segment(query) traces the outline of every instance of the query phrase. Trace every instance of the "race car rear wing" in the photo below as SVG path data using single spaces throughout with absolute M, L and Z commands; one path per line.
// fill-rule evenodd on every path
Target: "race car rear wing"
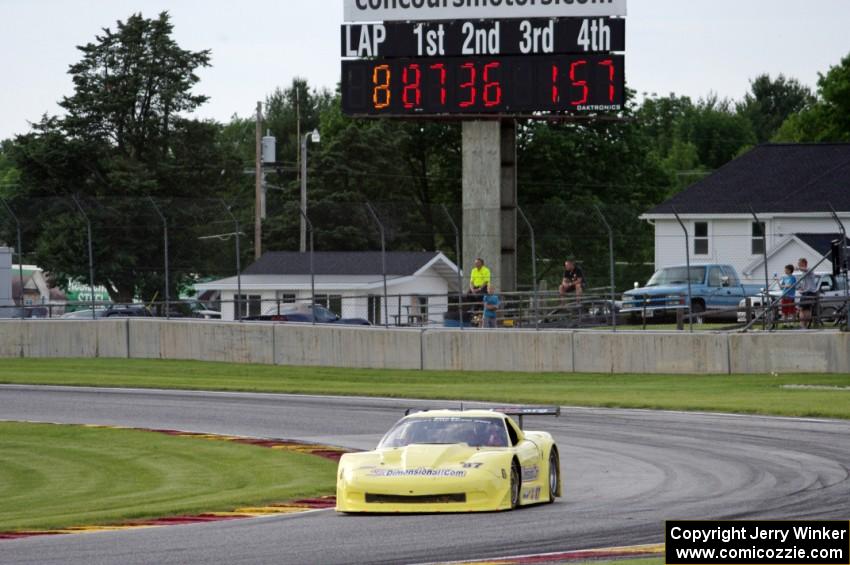
M 517 407 L 495 408 L 492 411 L 501 413 L 512 417 L 516 417 L 519 425 L 522 430 L 523 424 L 524 416 L 552 416 L 559 417 L 561 413 L 561 409 L 560 406 L 549 406 L 547 407 Z
M 561 413 L 561 406 L 541 406 L 537 407 L 530 406 L 526 407 L 505 407 L 488 409 L 492 411 L 516 418 L 521 429 L 523 428 L 523 424 L 524 416 L 552 416 L 559 417 Z M 429 411 L 429 409 L 418 409 L 410 408 L 405 411 L 405 416 L 409 416 L 410 414 Z M 463 405 L 461 405 L 461 411 L 463 411 Z

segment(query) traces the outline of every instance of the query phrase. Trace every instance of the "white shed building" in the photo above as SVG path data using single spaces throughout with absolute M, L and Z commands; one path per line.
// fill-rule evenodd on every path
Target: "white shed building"
M 458 267 L 441 252 L 388 252 L 386 256 L 388 305 L 383 302 L 384 288 L 382 269 L 382 256 L 380 252 L 315 252 L 314 257 L 315 301 L 344 318 L 364 318 L 375 324 L 382 324 L 386 318 L 393 325 L 441 323 L 448 308 L 449 295 L 458 292 Z M 285 303 L 309 302 L 312 296 L 309 253 L 287 252 L 268 252 L 245 270 L 241 277 L 241 299 L 242 317 L 259 316 Z M 235 304 L 239 282 L 236 276 L 195 286 L 199 292 L 213 291 L 221 293 L 222 320 L 236 320 Z

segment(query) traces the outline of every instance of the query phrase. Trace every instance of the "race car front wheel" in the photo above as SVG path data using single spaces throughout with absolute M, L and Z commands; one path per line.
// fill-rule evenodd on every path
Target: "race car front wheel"
M 559 494 L 560 474 L 560 466 L 558 452 L 554 449 L 550 452 L 549 463 L 549 503 L 553 503 Z
M 511 469 L 510 485 L 511 493 L 511 509 L 516 509 L 519 505 L 521 489 L 521 474 L 519 466 L 516 461 L 513 461 Z

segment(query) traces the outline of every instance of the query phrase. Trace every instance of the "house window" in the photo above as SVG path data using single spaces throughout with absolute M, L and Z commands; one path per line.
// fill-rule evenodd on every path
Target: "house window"
M 289 304 L 296 303 L 298 297 L 294 294 L 278 292 L 277 297 L 278 302 L 282 304 Z
M 709 231 L 708 222 L 695 222 L 694 227 L 694 255 L 709 255 Z
M 752 222 L 752 255 L 764 255 L 766 248 L 766 226 L 764 222 Z
M 262 315 L 262 296 L 258 295 L 240 295 L 238 298 L 238 305 L 241 318 L 250 317 L 256 317 Z
M 368 297 L 368 321 L 373 324 L 380 325 L 384 323 L 381 310 L 382 297 L 379 296 L 372 295 Z

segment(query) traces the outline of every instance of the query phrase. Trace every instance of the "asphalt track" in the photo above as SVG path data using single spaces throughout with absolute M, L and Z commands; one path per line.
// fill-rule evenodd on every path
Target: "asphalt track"
M 0 542 L 0 563 L 33 564 L 270 564 L 415 563 L 492 557 L 662 542 L 662 520 L 676 518 L 821 518 L 848 519 L 850 495 L 850 422 L 644 411 L 569 408 L 560 419 L 527 419 L 526 427 L 550 430 L 560 445 L 566 494 L 558 503 L 509 513 L 474 515 L 386 516 L 342 516 L 330 511 L 192 526 L 64 536 Z M 0 387 L 0 419 L 168 428 L 190 431 L 316 441 L 356 448 L 371 448 L 407 406 L 458 406 L 446 403 L 354 398 L 328 398 L 278 395 L 14 387 Z

